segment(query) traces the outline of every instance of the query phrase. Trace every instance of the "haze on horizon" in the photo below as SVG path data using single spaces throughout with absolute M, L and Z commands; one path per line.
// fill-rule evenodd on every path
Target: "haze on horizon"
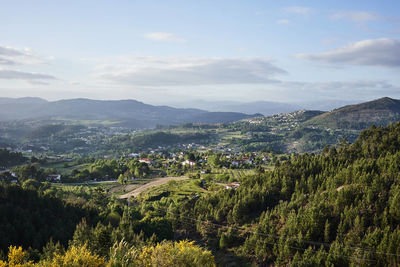
M 201 100 L 208 101 L 272 101 L 294 103 L 329 100 L 362 101 L 387 96 L 400 99 L 400 3 L 396 1 L 292 1 L 74 1 L 26 1 L 4 1 L 0 14 L 0 97 L 20 97 L 31 96 L 54 100 L 66 98 L 117 99 L 134 99 L 152 104 L 191 103 Z

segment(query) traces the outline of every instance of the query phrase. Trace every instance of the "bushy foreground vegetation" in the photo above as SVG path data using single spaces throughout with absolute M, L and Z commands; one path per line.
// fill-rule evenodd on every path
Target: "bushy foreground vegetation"
M 196 245 L 192 242 L 185 241 L 173 242 L 164 242 L 153 245 L 145 246 L 138 248 L 131 246 L 126 242 L 122 240 L 121 242 L 115 243 L 111 249 L 109 258 L 101 257 L 91 252 L 86 245 L 80 246 L 72 246 L 66 251 L 55 251 L 47 257 L 36 263 L 28 259 L 28 253 L 20 247 L 10 246 L 8 254 L 7 261 L 0 260 L 0 267 L 14 266 L 25 267 L 32 267 L 37 266 L 42 267 L 46 266 L 73 267 L 100 267 L 104 266 L 112 267 L 116 266 L 135 267 L 158 266 L 179 266 L 183 267 L 196 266 L 212 267 L 215 266 L 214 259 L 210 251 L 205 250 Z
M 14 185 L 0 184 L 0 210 L 2 215 L 0 221 L 1 248 L 3 261 L 0 266 L 165 266 L 169 264 L 173 266 L 189 266 L 194 262 L 201 266 L 213 266 L 214 261 L 211 252 L 205 250 L 191 242 L 182 241 L 178 242 L 166 241 L 173 239 L 173 230 L 170 221 L 165 218 L 154 215 L 145 207 L 128 207 L 121 201 L 117 199 L 110 199 L 101 188 L 83 191 L 81 187 L 65 191 L 61 188 L 50 187 L 48 183 L 41 183 L 32 179 L 26 181 L 21 185 Z M 14 244 L 19 247 L 8 247 Z

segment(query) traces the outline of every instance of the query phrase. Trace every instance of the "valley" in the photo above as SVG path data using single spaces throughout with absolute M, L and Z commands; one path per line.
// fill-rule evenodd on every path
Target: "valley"
M 211 251 L 216 265 L 249 266 L 271 262 L 308 264 L 309 262 L 339 265 L 350 265 L 368 260 L 383 266 L 397 261 L 384 252 L 396 255 L 392 242 L 378 237 L 379 249 L 376 253 L 367 252 L 374 247 L 368 240 L 375 235 L 386 236 L 391 240 L 397 240 L 397 168 L 395 163 L 400 152 L 397 138 L 399 130 L 397 100 L 384 98 L 354 106 L 348 106 L 329 112 L 303 110 L 269 116 L 257 116 L 227 123 L 208 124 L 195 122 L 144 129 L 111 126 L 104 122 L 95 125 L 78 122 L 31 120 L 1 122 L 2 149 L 1 154 L 0 191 L 2 198 L 16 208 L 12 211 L 0 204 L 0 209 L 14 218 L 28 214 L 15 198 L 34 199 L 31 205 L 56 201 L 61 209 L 73 209 L 74 216 L 66 225 L 65 236 L 58 235 L 56 228 L 46 232 L 27 215 L 34 228 L 41 236 L 25 233 L 26 239 L 1 232 L 6 238 L 0 249 L 5 253 L 10 242 L 45 253 L 44 247 L 55 246 L 47 241 L 51 236 L 61 250 L 69 241 L 77 247 L 86 244 L 84 248 L 111 261 L 116 261 L 108 253 L 111 244 L 123 240 L 142 244 L 137 249 L 156 246 L 157 242 L 173 242 L 168 240 L 191 240 Z M 13 221 L 8 231 L 23 231 L 17 221 Z M 386 196 L 378 202 L 374 201 L 382 191 Z M 376 228 L 383 223 L 390 232 Z M 384 221 L 384 212 L 390 216 L 390 222 Z M 35 215 L 45 211 L 38 206 Z M 299 256 L 300 251 L 311 253 Z M 354 256 L 354 246 L 359 252 Z M 364 121 L 367 117 L 375 120 Z

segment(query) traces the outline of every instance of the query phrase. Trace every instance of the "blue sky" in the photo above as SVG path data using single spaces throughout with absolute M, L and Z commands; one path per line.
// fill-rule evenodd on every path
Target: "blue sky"
M 0 14 L 0 96 L 7 97 L 36 96 L 52 100 L 64 98 L 85 97 L 99 99 L 135 99 L 154 104 L 163 104 L 196 100 L 219 101 L 260 101 L 298 102 L 322 100 L 368 100 L 385 96 L 400 98 L 400 5 L 398 1 L 306 1 L 164 1 L 17 1 L 3 1 Z

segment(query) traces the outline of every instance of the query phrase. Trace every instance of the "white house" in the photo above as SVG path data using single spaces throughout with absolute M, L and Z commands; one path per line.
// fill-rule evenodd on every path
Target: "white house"
M 192 166 L 196 165 L 196 162 L 191 160 L 184 160 L 186 161 L 182 162 L 182 165 L 188 165 L 192 167 Z
M 51 174 L 47 176 L 46 180 L 49 181 L 60 181 L 61 179 L 61 175 L 59 174 Z
M 225 186 L 225 189 L 234 189 L 236 190 L 240 185 L 240 183 L 238 182 L 234 182 Z
M 236 166 L 236 167 L 240 165 L 240 161 L 238 160 L 233 160 L 231 163 L 231 165 Z
M 153 164 L 153 161 L 147 158 L 143 158 L 139 159 L 139 162 L 144 163 L 151 165 Z

